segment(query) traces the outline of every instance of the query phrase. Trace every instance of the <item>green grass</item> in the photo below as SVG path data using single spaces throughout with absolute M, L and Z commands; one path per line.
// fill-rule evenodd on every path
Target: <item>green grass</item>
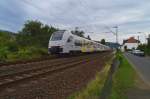
M 79 92 L 76 93 L 70 96 L 68 99 L 99 99 L 101 91 L 104 85 L 105 81 L 107 77 L 108 72 L 110 68 L 110 66 L 108 63 L 103 69 L 101 72 L 97 73 L 97 74 L 94 80 L 91 81 L 87 86 L 87 87 Z
M 8 47 L 3 47 L 1 48 L 0 49 L 0 62 L 7 62 L 22 61 L 28 61 L 29 60 L 44 57 L 42 56 L 47 55 L 47 51 L 48 52 L 46 48 L 31 47 L 19 48 L 18 51 L 12 52 L 8 50 Z
M 113 77 L 113 83 L 112 92 L 109 99 L 127 99 L 126 92 L 127 94 L 128 89 L 133 88 L 135 84 L 135 81 L 136 73 L 125 57 L 120 53 L 119 54 L 118 52 L 117 57 L 120 61 L 121 62 L 119 67 L 118 68 L 118 69 L 115 73 Z
M 34 47 L 29 47 L 25 48 L 20 48 L 16 53 L 12 53 L 8 54 L 8 59 L 7 60 L 11 62 L 11 61 L 24 60 L 29 60 L 42 57 L 43 56 L 47 54 L 47 49 Z

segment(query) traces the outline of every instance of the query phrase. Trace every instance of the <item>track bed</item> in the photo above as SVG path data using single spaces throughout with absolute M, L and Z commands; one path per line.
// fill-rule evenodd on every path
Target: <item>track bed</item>
M 0 69 L 0 99 L 64 99 L 69 95 L 78 90 L 86 86 L 87 83 L 95 76 L 96 72 L 101 70 L 104 65 L 104 63 L 112 57 L 112 55 L 109 51 L 104 53 L 98 53 L 81 56 L 64 58 L 59 58 L 37 62 L 32 62 L 24 64 L 20 64 L 5 66 L 1 66 Z

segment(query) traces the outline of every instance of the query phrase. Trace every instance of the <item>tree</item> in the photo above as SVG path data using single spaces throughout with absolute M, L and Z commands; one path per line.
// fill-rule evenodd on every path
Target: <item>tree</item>
M 78 27 L 76 27 L 75 30 L 71 31 L 71 33 L 81 37 L 84 37 L 84 33 L 85 35 L 84 31 L 82 31 L 78 30 Z
M 53 32 L 57 31 L 57 29 L 51 26 L 45 25 L 40 22 L 41 21 L 34 20 L 36 21 L 28 20 L 29 21 L 25 22 L 24 27 L 22 29 L 19 33 L 17 37 L 17 43 L 18 41 L 19 45 L 24 46 L 36 46 L 43 47 L 47 47 L 48 43 L 50 37 Z
M 150 34 L 149 37 L 147 40 L 148 40 L 148 44 L 147 47 L 150 48 Z
M 100 43 L 105 45 L 106 44 L 105 39 L 103 39 L 100 41 L 102 42 Z
M 141 44 L 136 48 L 142 51 L 145 51 L 146 49 L 146 44 Z
M 84 32 L 82 31 L 71 31 L 72 33 L 78 36 L 83 37 L 84 37 Z
M 127 46 L 124 46 L 124 50 L 127 51 L 128 47 L 127 49 Z
M 8 57 L 9 54 L 10 56 L 10 53 L 17 52 L 18 50 L 18 45 L 17 47 L 15 38 L 12 33 L 7 32 L 3 31 L 0 31 L 0 63 L 3 62 L 5 62 Z

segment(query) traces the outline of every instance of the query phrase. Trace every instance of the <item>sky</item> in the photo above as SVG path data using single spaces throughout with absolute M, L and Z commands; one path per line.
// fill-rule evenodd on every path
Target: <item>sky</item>
M 115 32 L 114 26 L 118 26 L 118 30 L 119 42 L 122 43 L 123 39 L 126 39 L 132 36 L 136 38 L 139 36 L 142 43 L 146 42 L 145 41 L 145 39 L 150 33 L 150 0 L 1 0 L 0 3 L 0 29 L 7 30 L 14 32 L 16 32 L 22 29 L 24 23 L 28 20 L 36 20 L 40 21 L 45 24 L 51 25 L 61 29 L 71 30 L 75 28 L 75 27 L 79 27 L 79 30 L 82 30 L 86 32 L 86 35 L 90 35 L 93 40 L 100 40 L 104 38 L 107 41 L 115 42 L 115 35 L 111 32 Z

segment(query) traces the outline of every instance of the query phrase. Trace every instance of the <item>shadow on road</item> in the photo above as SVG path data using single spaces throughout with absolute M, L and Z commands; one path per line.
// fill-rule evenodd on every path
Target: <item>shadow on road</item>
M 135 89 L 131 89 L 128 93 L 128 99 L 150 99 L 150 90 L 148 89 L 134 88 Z

